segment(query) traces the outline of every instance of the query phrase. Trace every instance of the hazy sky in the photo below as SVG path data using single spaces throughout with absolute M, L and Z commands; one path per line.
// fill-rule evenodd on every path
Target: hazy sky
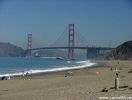
M 77 28 L 78 28 L 80 32 L 91 44 L 94 43 L 102 43 L 105 45 L 103 46 L 108 45 L 108 41 L 113 46 L 117 45 L 118 44 L 127 40 L 131 40 L 132 38 L 132 1 L 130 0 L 0 0 L 0 42 L 10 42 L 12 43 L 20 46 L 26 48 L 26 41 L 28 32 L 33 34 L 33 39 L 34 47 L 45 46 L 47 46 L 55 41 L 70 23 L 74 23 Z

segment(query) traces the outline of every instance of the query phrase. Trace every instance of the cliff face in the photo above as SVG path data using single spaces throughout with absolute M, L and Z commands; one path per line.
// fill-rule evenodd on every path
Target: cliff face
M 122 44 L 116 48 L 108 58 L 110 58 L 110 57 L 114 59 L 117 59 L 128 60 L 132 59 L 132 40 L 130 41 L 128 41 Z
M 20 47 L 14 45 L 10 43 L 1 43 L 0 41 L 0 57 L 14 57 L 23 56 L 24 54 L 24 50 Z

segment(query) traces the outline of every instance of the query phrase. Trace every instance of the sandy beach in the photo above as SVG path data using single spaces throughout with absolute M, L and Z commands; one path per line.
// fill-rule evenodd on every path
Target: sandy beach
M 77 70 L 73 70 L 73 75 L 69 75 L 65 77 L 66 72 L 58 72 L 33 76 L 32 75 L 31 80 L 24 80 L 20 77 L 11 79 L 12 80 L 0 80 L 0 100 L 98 100 L 102 98 L 103 97 L 109 97 L 107 98 L 115 97 L 119 97 L 124 96 L 124 98 L 127 97 L 132 97 L 132 73 L 128 73 L 132 67 L 132 61 L 98 61 L 102 63 L 93 68 L 88 68 Z M 120 86 L 119 90 L 115 90 L 114 87 L 116 74 L 117 70 L 120 70 L 119 76 L 120 80 Z M 103 89 L 106 88 L 107 92 L 102 92 L 102 88 Z M 118 100 L 120 99 L 116 99 L 114 100 Z

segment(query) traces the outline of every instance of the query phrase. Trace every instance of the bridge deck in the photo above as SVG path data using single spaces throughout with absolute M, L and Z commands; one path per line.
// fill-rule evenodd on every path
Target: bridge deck
M 70 48 L 75 49 L 91 49 L 104 50 L 113 50 L 115 48 L 103 47 L 71 47 Z M 69 47 L 43 47 L 39 48 L 33 48 L 29 50 L 35 50 L 48 49 L 68 49 Z

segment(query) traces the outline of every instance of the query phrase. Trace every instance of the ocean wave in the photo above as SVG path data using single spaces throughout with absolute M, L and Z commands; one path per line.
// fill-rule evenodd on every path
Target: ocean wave
M 86 60 L 88 61 L 85 60 L 83 61 L 78 61 L 75 63 L 90 63 L 90 61 Z
M 7 76 L 5 77 L 12 76 L 20 76 L 27 73 L 28 72 L 30 74 L 45 73 L 52 72 L 62 71 L 69 70 L 78 69 L 90 67 L 94 66 L 96 63 L 88 61 L 79 61 L 75 63 L 81 63 L 82 65 L 75 66 L 69 67 L 63 66 L 65 67 L 53 68 L 41 70 L 39 69 L 33 70 L 29 70 L 22 72 L 15 73 L 9 74 L 1 74 L 0 77 Z

